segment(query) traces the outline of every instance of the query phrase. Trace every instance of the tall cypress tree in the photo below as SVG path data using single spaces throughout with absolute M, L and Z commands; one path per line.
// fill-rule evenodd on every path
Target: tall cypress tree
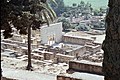
M 107 27 L 106 32 L 106 36 L 104 41 L 103 44 L 102 49 L 103 47 L 104 53 L 103 67 L 104 77 L 105 75 L 105 80 L 120 80 L 120 0 L 109 0 L 109 5 L 108 3 L 109 9 L 108 13 L 106 17 L 106 22 L 107 26 L 105 27 Z

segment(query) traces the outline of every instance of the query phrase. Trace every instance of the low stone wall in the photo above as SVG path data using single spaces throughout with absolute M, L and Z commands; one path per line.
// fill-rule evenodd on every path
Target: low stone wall
M 59 54 L 55 54 L 51 52 L 47 52 L 43 53 L 44 55 L 44 60 L 54 60 L 56 62 L 62 62 L 69 63 L 69 61 L 74 59 L 74 56 L 66 55 L 58 53 Z
M 1 77 L 1 80 L 16 80 L 18 79 L 14 79 L 3 77 Z
M 62 62 L 69 63 L 69 61 L 74 59 L 76 57 L 67 55 L 60 54 L 56 54 L 56 59 L 57 57 L 58 62 Z
M 54 54 L 51 52 L 47 52 L 43 53 L 44 55 L 44 60 L 50 60 L 54 59 Z
M 70 54 L 69 55 L 77 57 L 83 55 L 86 51 L 86 46 L 85 48 L 84 46 L 80 48 L 72 51 L 68 53 Z
M 71 77 L 64 76 L 58 75 L 57 78 L 57 80 L 82 80 L 80 79 L 79 79 Z
M 89 64 L 81 63 L 73 61 L 69 61 L 69 69 L 66 71 L 69 73 L 73 73 L 74 71 L 79 72 L 86 72 L 100 75 L 103 75 L 102 68 L 102 66 L 98 65 Z
M 85 45 L 86 43 L 87 42 L 92 43 L 93 41 L 93 39 L 82 38 L 81 36 L 81 38 L 79 37 L 67 36 L 64 35 L 62 38 L 63 42 L 74 43 L 74 44 Z
M 96 46 L 89 45 L 85 45 L 87 51 L 94 52 L 95 54 L 98 50 L 99 52 L 101 48 L 101 45 L 94 45 Z
M 31 53 L 31 58 L 37 60 L 44 60 L 44 57 L 43 56 L 36 53 Z

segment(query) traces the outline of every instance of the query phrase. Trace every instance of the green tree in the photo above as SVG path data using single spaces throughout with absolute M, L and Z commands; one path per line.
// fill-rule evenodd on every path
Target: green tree
M 94 10 L 94 15 L 97 16 L 99 15 L 99 10 L 95 9 L 97 10 Z
M 67 29 L 71 28 L 71 23 L 69 22 L 70 21 L 64 18 L 61 19 L 58 19 L 58 22 L 62 22 L 63 31 L 67 30 Z
M 85 2 L 83 1 L 81 1 L 80 4 L 85 4 Z
M 12 27 L 16 28 L 19 32 L 20 34 L 24 34 L 24 35 L 28 34 L 28 64 L 26 69 L 29 70 L 31 70 L 32 67 L 31 62 L 31 28 L 35 30 L 40 28 L 42 25 L 43 24 L 47 23 L 48 26 L 51 20 L 52 21 L 56 18 L 56 14 L 55 13 L 49 5 L 46 0 L 2 0 L 1 3 L 1 29 L 5 31 L 3 32 L 4 38 L 8 38 L 12 37 Z M 53 2 L 56 4 L 54 0 L 50 0 Z M 12 25 L 14 26 L 11 26 Z
M 57 15 L 58 16 L 60 16 L 64 11 L 65 13 L 66 8 L 64 4 L 64 1 L 62 0 L 55 0 L 57 4 L 57 6 L 56 6 L 52 3 L 51 2 L 51 6 Z
M 104 50 L 104 55 L 103 66 L 103 70 L 105 78 L 105 80 L 120 80 L 120 70 L 119 72 L 120 68 L 120 5 L 119 7 L 120 3 L 120 0 L 109 0 L 109 5 L 108 3 L 109 9 L 109 10 L 106 17 L 106 24 L 107 24 L 106 28 L 107 26 L 106 31 L 106 35 L 105 39 L 103 43 L 102 49 Z
M 72 6 L 75 7 L 78 5 L 75 3 L 73 3 Z

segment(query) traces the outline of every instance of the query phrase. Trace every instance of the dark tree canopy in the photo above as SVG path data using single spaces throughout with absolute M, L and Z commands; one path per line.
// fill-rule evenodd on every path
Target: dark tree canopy
M 63 31 L 67 30 L 67 29 L 71 28 L 71 24 L 70 21 L 64 18 L 60 18 L 62 19 L 58 19 L 58 22 L 62 22 Z
M 51 5 L 53 9 L 57 15 L 58 16 L 60 16 L 64 11 L 65 13 L 66 8 L 64 4 L 64 1 L 62 0 L 55 0 L 58 6 L 55 6 L 52 2 Z
M 75 3 L 73 3 L 72 6 L 74 6 L 74 7 L 78 5 Z
M 102 48 L 104 51 L 104 55 L 103 66 L 103 70 L 105 78 L 105 80 L 120 80 L 120 0 L 109 0 L 109 4 L 108 5 L 109 9 L 106 17 L 106 36 L 102 46 Z
M 12 37 L 12 32 L 13 32 L 12 28 L 14 27 L 15 28 L 19 31 L 20 34 L 27 34 L 27 30 L 29 26 L 33 27 L 31 28 L 35 30 L 36 29 L 40 29 L 40 26 L 45 23 L 47 23 L 48 24 L 50 20 L 49 20 L 50 18 L 52 22 L 56 17 L 55 13 L 54 12 L 51 8 L 47 2 L 47 0 L 2 0 L 1 3 L 1 30 L 6 30 L 3 32 L 4 38 L 7 38 Z

